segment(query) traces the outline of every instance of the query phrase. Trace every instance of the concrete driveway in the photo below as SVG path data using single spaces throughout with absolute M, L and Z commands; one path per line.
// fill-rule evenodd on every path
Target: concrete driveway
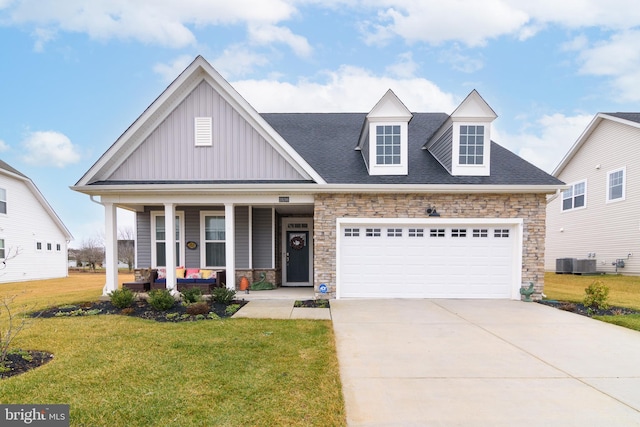
M 343 299 L 331 301 L 331 313 L 336 336 L 338 355 L 349 426 L 623 426 L 640 425 L 640 333 L 534 303 L 499 300 L 416 300 L 404 299 L 382 300 Z

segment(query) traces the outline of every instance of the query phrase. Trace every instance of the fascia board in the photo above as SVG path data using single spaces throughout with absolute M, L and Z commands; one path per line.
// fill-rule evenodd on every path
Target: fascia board
M 216 186 L 209 184 L 178 185 L 174 184 L 150 184 L 146 185 L 112 185 L 90 186 L 77 186 L 71 187 L 72 190 L 91 195 L 138 194 L 150 193 L 163 194 L 220 194 L 263 193 L 267 192 L 280 193 L 302 193 L 306 194 L 329 193 L 456 193 L 500 193 L 551 193 L 568 188 L 568 185 L 458 185 L 436 184 L 415 184 L 399 185 L 387 184 L 383 185 L 367 184 L 326 184 L 322 185 L 314 184 L 226 184 L 222 186 Z
M 568 164 L 575 155 L 601 122 L 605 119 L 612 119 L 612 117 L 599 112 L 593 119 L 561 160 L 557 167 L 553 170 L 552 175 L 557 178 L 563 170 Z

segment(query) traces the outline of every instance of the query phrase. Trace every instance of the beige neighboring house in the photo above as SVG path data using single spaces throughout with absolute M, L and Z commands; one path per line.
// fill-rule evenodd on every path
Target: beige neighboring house
M 68 243 L 72 239 L 72 235 L 38 189 L 31 179 L 6 163 L 0 160 L 0 283 L 66 277 L 68 273 Z
M 576 258 L 579 262 L 578 273 L 595 271 L 611 273 L 640 274 L 640 113 L 598 113 L 556 168 L 553 175 L 571 187 L 550 198 L 547 207 L 547 223 L 545 269 L 550 271 L 562 270 L 561 264 L 568 268 L 568 263 L 560 260 Z
M 72 189 L 99 198 L 105 209 L 107 280 L 105 294 L 118 287 L 116 260 L 116 207 L 136 212 L 137 268 L 166 268 L 166 288 L 174 291 L 187 270 L 205 269 L 226 270 L 226 287 L 236 288 L 242 275 L 255 282 L 263 275 L 280 286 L 306 286 L 314 288 L 317 297 L 488 298 L 519 299 L 521 283 L 534 282 L 539 297 L 544 279 L 543 255 L 546 196 L 563 187 L 561 182 L 491 140 L 491 130 L 496 114 L 474 89 L 452 113 L 411 112 L 390 89 L 365 113 L 258 113 L 207 61 L 198 56 L 82 177 Z

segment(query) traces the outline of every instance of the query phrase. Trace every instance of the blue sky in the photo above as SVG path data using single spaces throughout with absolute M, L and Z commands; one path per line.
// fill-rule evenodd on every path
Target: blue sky
M 390 87 L 412 111 L 450 113 L 472 89 L 476 89 L 500 116 L 494 123 L 493 139 L 550 173 L 597 112 L 640 111 L 640 11 L 635 0 L 482 0 L 233 0 L 193 0 L 169 1 L 147 0 L 0 0 L 0 158 L 31 178 L 75 236 L 74 246 L 103 233 L 103 209 L 85 196 L 68 189 L 197 55 L 203 55 L 259 112 L 368 111 Z M 131 226 L 131 215 L 122 215 L 120 226 Z

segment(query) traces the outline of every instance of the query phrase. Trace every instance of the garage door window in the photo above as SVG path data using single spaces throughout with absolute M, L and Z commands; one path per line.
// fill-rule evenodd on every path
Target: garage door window
M 445 229 L 430 229 L 430 237 L 445 237 Z
M 508 238 L 509 236 L 509 229 L 495 229 L 494 232 L 494 237 L 497 238 Z
M 465 229 L 452 229 L 451 232 L 451 237 L 466 237 L 467 235 L 467 230 Z
M 367 228 L 366 231 L 366 236 L 369 237 L 380 237 L 381 235 L 381 229 L 379 228 Z
M 402 237 L 402 229 L 400 228 L 391 228 L 387 229 L 387 237 Z
M 420 228 L 416 229 L 417 228 L 409 228 L 408 233 L 409 237 L 424 237 L 424 229 Z
M 360 233 L 360 229 L 358 228 L 345 228 L 344 236 L 347 237 L 359 237 Z
M 473 229 L 473 237 L 476 238 L 484 238 L 488 237 L 488 229 Z

